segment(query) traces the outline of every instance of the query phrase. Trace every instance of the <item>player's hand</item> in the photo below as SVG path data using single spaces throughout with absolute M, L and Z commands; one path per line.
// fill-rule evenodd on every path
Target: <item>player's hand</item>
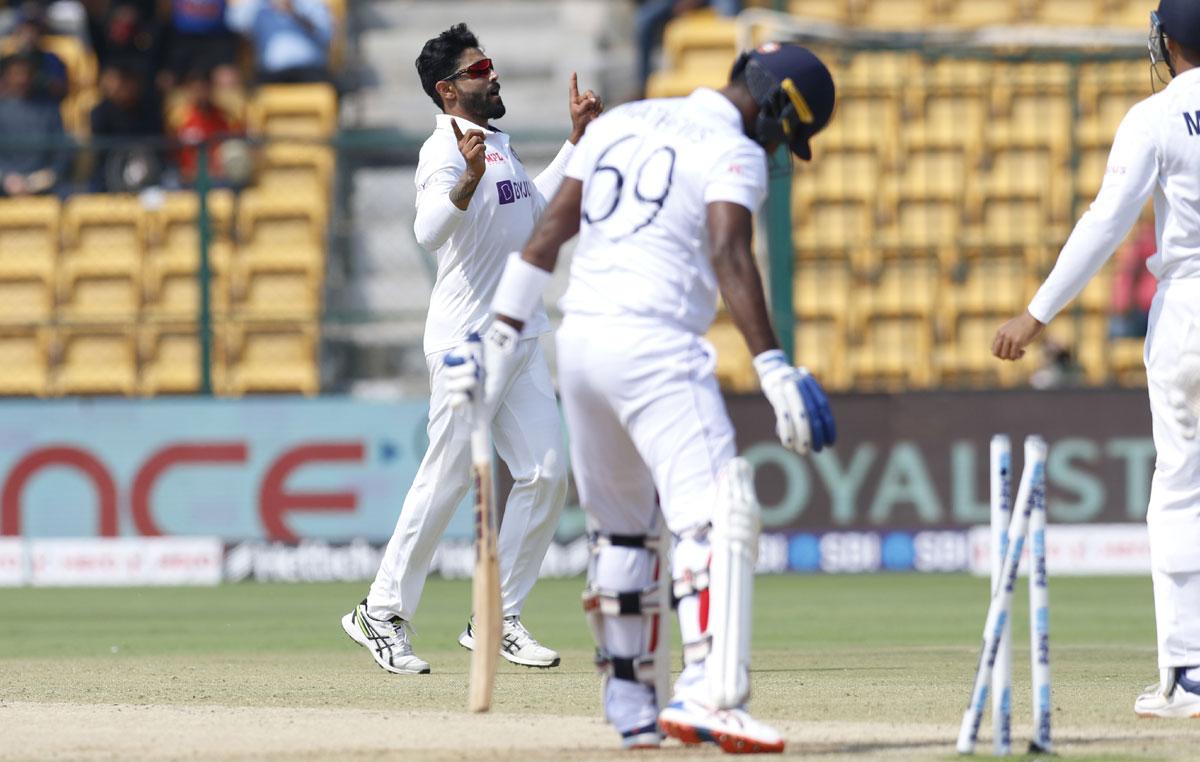
M 467 164 L 467 172 L 475 179 L 483 178 L 486 168 L 485 159 L 486 147 L 483 132 L 477 129 L 470 129 L 464 134 L 459 127 L 456 120 L 452 116 L 451 121 L 453 131 L 458 145 L 458 149 Z
M 489 405 L 495 405 L 507 389 L 514 371 L 517 358 L 516 354 L 520 338 L 520 332 L 512 326 L 499 320 L 495 320 L 485 333 L 483 339 L 483 359 L 485 383 L 485 391 L 484 398 Z
M 478 334 L 472 334 L 468 341 L 452 350 L 445 356 L 443 362 L 445 366 L 443 376 L 450 406 L 455 411 L 465 410 L 478 397 L 483 385 L 483 359 L 482 344 Z
M 576 73 L 572 73 L 570 81 L 569 94 L 569 108 L 572 125 L 572 130 L 569 140 L 574 145 L 581 139 L 588 124 L 601 114 L 603 110 L 603 103 L 599 96 L 589 89 L 583 95 L 579 93 Z
M 836 425 L 824 390 L 806 368 L 792 367 L 781 349 L 766 351 L 754 358 L 754 366 L 759 376 L 762 390 L 775 411 L 777 434 L 783 445 L 801 455 L 820 451 L 836 442 Z
M 1004 360 L 1017 360 L 1024 356 L 1026 347 L 1041 334 L 1045 326 L 1026 311 L 1006 322 L 998 329 L 992 345 L 992 352 L 995 357 Z
M 1198 420 L 1200 416 L 1200 353 L 1188 350 L 1184 352 L 1178 359 L 1175 373 L 1168 391 L 1168 400 L 1182 436 L 1189 441 L 1196 437 Z

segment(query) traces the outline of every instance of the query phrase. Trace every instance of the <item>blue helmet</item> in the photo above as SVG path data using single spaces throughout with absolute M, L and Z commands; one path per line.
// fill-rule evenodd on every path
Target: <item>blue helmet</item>
M 760 109 L 752 138 L 761 145 L 776 143 L 787 144 L 792 153 L 807 161 L 812 157 L 809 140 L 829 122 L 834 107 L 835 89 L 831 74 L 817 56 L 807 49 L 796 44 L 769 42 L 738 57 L 731 73 L 731 80 L 743 75 L 747 87 Z
M 1200 3 L 1195 0 L 1160 0 L 1159 6 L 1156 12 L 1157 20 L 1162 32 L 1168 37 L 1193 50 L 1200 51 Z

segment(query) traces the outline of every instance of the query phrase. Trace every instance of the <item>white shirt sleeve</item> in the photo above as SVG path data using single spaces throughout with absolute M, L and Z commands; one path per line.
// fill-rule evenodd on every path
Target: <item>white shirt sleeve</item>
M 551 163 L 534 179 L 534 183 L 544 202 L 539 205 L 539 209 L 544 209 L 546 204 L 556 193 L 563 182 L 568 164 L 576 146 L 565 140 L 563 145 Z
M 708 176 L 704 192 L 704 204 L 724 201 L 746 206 L 753 214 L 757 212 L 767 193 L 767 167 L 764 152 L 755 146 L 741 144 L 721 157 Z
M 1102 186 L 1095 200 L 1078 222 L 1062 250 L 1053 269 L 1035 295 L 1028 308 L 1030 314 L 1043 324 L 1047 323 L 1078 295 L 1113 253 L 1137 220 L 1158 179 L 1158 155 L 1153 133 L 1155 125 L 1136 105 L 1124 118 L 1115 136 Z
M 449 194 L 459 180 L 466 167 L 465 161 L 456 149 L 451 153 L 427 144 L 431 156 L 422 155 L 415 178 L 417 190 L 414 231 L 418 244 L 431 253 L 442 247 L 458 227 L 468 212 L 459 208 L 450 201 Z

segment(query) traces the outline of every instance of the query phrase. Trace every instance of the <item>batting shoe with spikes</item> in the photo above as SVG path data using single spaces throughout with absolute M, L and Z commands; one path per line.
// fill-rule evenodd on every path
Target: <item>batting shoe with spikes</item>
M 1139 717 L 1176 719 L 1181 718 L 1200 718 L 1200 682 L 1188 679 L 1186 670 L 1177 668 L 1168 670 L 1165 680 L 1155 685 L 1147 686 L 1144 693 L 1137 698 L 1134 706 L 1135 712 Z
M 410 642 L 409 623 L 397 616 L 385 621 L 367 615 L 367 603 L 365 599 L 341 619 L 343 630 L 354 642 L 368 650 L 377 664 L 384 670 L 397 674 L 426 674 L 431 672 L 429 664 L 414 654 Z
M 502 626 L 500 655 L 511 663 L 523 666 L 539 668 L 551 668 L 560 665 L 560 657 L 557 652 L 542 645 L 533 637 L 520 621 L 519 616 L 505 616 Z M 474 650 L 473 617 L 468 620 L 467 628 L 460 634 L 458 641 L 460 645 L 468 650 Z
M 780 734 L 773 728 L 754 719 L 744 709 L 719 709 L 692 699 L 676 697 L 658 716 L 659 727 L 667 736 L 675 738 L 689 745 L 705 743 L 716 743 L 726 753 L 740 754 L 759 753 L 781 753 L 785 744 Z

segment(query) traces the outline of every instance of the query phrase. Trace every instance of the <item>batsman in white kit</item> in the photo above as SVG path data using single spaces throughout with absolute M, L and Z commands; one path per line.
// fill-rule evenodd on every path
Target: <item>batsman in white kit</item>
M 623 105 L 594 122 L 570 159 L 566 179 L 522 254 L 511 254 L 492 306 L 499 323 L 537 330 L 542 293 L 563 244 L 579 232 L 557 338 L 558 377 L 569 433 L 572 467 L 594 542 L 583 604 L 597 644 L 597 664 L 604 676 L 604 712 L 628 749 L 659 746 L 664 733 L 688 743 L 714 742 L 729 752 L 779 752 L 785 744 L 777 731 L 748 715 L 750 602 L 759 531 L 759 512 L 750 466 L 735 454 L 734 433 L 714 375 L 715 349 L 703 338 L 716 313 L 718 290 L 751 350 L 783 444 L 803 455 L 834 443 L 835 426 L 825 393 L 806 369 L 793 367 L 777 343 L 751 248 L 752 216 L 767 194 L 767 153 L 783 144 L 807 161 L 810 138 L 826 125 L 833 109 L 834 87 L 829 71 L 809 50 L 771 43 L 739 57 L 727 86 L 719 91 L 701 88 L 686 98 L 641 101 Z M 675 542 L 670 572 L 682 637 L 684 667 L 670 699 L 654 690 L 669 666 L 655 658 L 661 630 L 657 541 L 661 514 Z M 456 367 L 464 396 L 474 392 L 481 363 L 485 401 L 495 394 L 496 357 L 483 353 Z
M 1153 69 L 1167 68 L 1171 79 L 1164 89 L 1132 107 L 1117 130 L 1100 193 L 1075 227 L 1056 264 L 1025 312 L 1002 325 L 995 338 L 992 351 L 1002 359 L 1017 360 L 1053 317 L 1082 290 L 1132 228 L 1148 198 L 1153 198 L 1158 249 L 1146 264 L 1160 282 L 1150 312 L 1144 352 L 1154 440 L 1157 456 L 1147 512 L 1155 603 L 1160 680 L 1136 699 L 1133 710 L 1143 717 L 1200 717 L 1200 441 L 1195 437 L 1200 408 L 1200 3 L 1195 0 L 1162 0 L 1151 18 L 1150 52 Z
M 497 388 L 483 414 L 491 417 L 491 436 L 514 481 L 500 528 L 498 544 L 503 612 L 502 656 L 510 662 L 531 667 L 557 667 L 559 654 L 537 642 L 520 621 L 521 609 L 536 580 L 566 498 L 566 471 L 558 409 L 551 377 L 537 338 L 551 328 L 543 310 L 531 315 L 525 336 L 500 323 L 487 330 L 490 303 L 509 252 L 524 243 L 563 179 L 566 164 L 587 125 L 600 113 L 603 104 L 590 90 L 580 96 L 573 75 L 568 93 L 573 133 L 548 167 L 534 179 L 529 178 L 507 135 L 490 124 L 505 114 L 497 71 L 470 30 L 462 23 L 427 41 L 416 64 L 424 89 L 443 112 L 436 117 L 436 129 L 422 147 L 415 179 L 417 186 L 415 233 L 419 244 L 436 255 L 438 267 L 423 343 L 430 375 L 429 445 L 406 499 L 368 596 L 341 620 L 344 631 L 386 671 L 402 674 L 430 672 L 429 664 L 412 652 L 409 624 L 417 609 L 433 555 L 451 517 L 471 486 L 470 423 L 452 415 L 445 380 L 447 354 L 474 334 L 483 334 L 487 352 L 503 344 L 507 365 L 496 373 Z M 474 644 L 470 620 L 458 643 L 469 650 Z

